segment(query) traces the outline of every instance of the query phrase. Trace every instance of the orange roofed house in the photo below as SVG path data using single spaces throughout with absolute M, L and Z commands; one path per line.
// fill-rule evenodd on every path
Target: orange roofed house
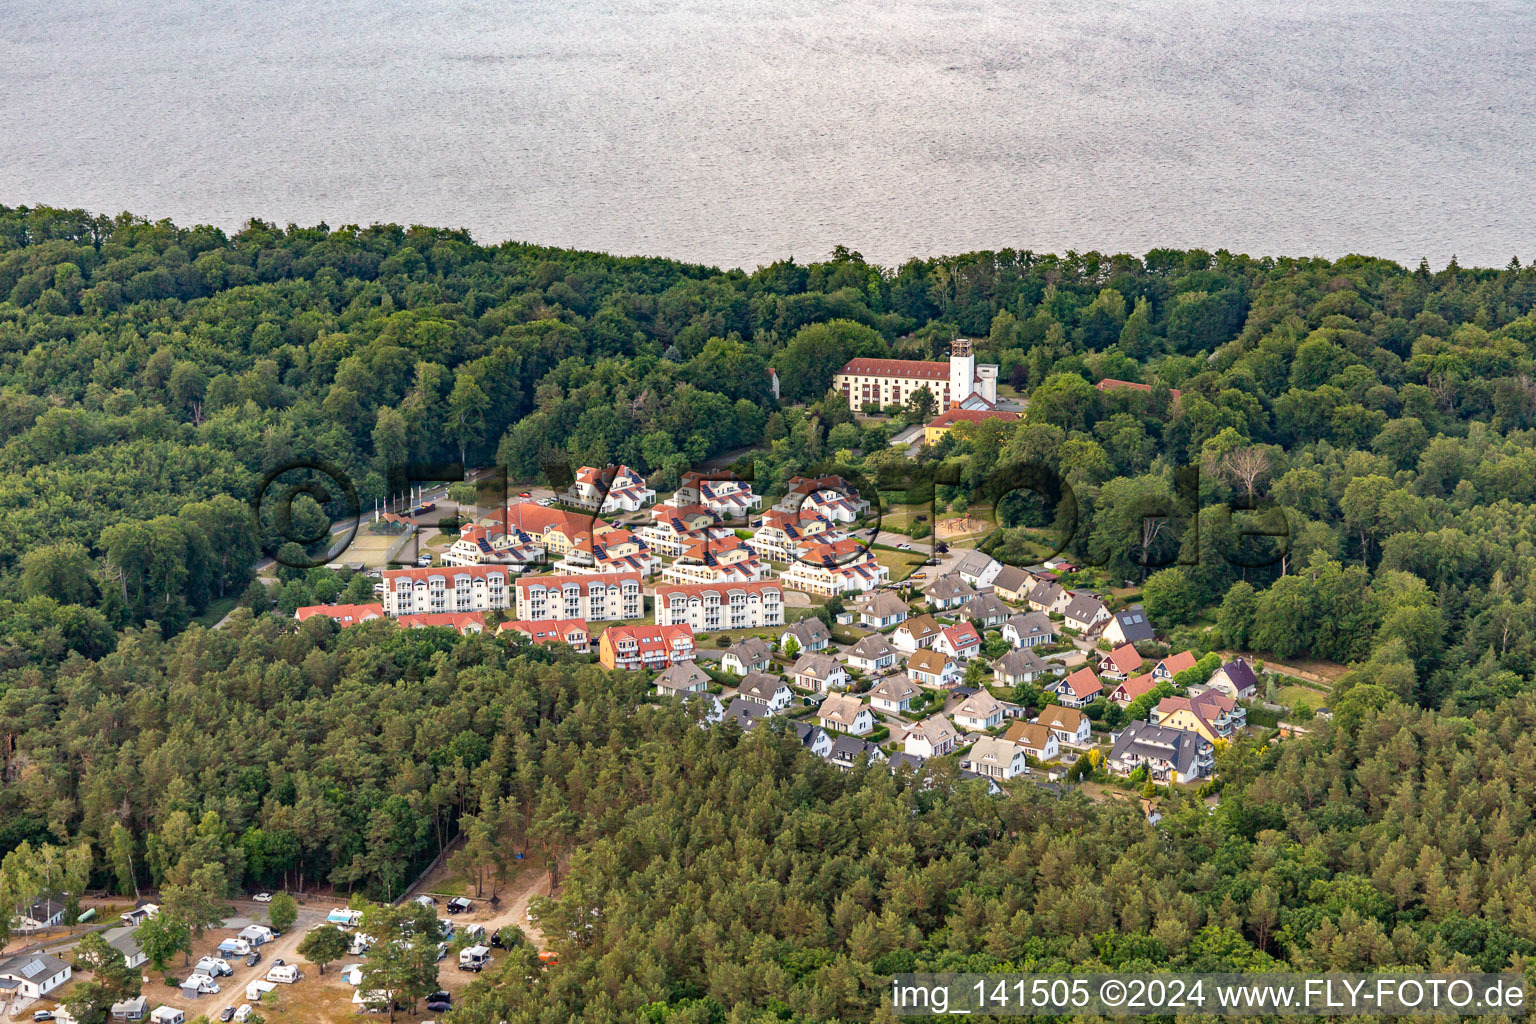
M 453 629 L 462 635 L 483 633 L 485 626 L 484 615 L 478 612 L 456 612 L 452 613 L 438 613 L 403 615 L 396 620 L 402 628 L 444 627 Z
M 497 630 L 498 635 L 510 632 L 517 632 L 536 644 L 563 642 L 579 653 L 587 653 L 590 649 L 590 637 L 587 623 L 580 618 L 531 621 L 527 620 L 507 621 L 500 624 Z
M 685 625 L 663 626 L 648 624 L 637 624 L 624 626 L 611 626 L 604 630 L 599 639 L 599 656 L 601 664 L 606 668 L 634 670 L 642 668 L 659 670 L 694 659 L 696 651 L 692 627 Z
M 976 424 L 990 420 L 997 420 L 1006 422 L 1018 420 L 1020 414 L 987 409 L 965 409 L 953 408 L 941 413 L 924 427 L 924 443 L 931 445 L 936 444 L 955 426 L 963 423 Z
M 341 605 L 318 605 L 306 606 L 296 609 L 295 617 L 300 623 L 313 616 L 319 616 L 329 618 L 344 627 L 384 617 L 385 613 L 382 604 Z

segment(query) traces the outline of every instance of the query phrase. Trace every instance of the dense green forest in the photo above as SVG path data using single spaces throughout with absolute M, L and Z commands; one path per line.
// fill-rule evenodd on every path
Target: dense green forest
M 40 849 L 88 852 L 93 883 L 222 893 L 238 885 L 333 884 L 386 897 L 461 829 L 488 860 L 531 841 L 575 852 L 556 914 L 598 922 L 532 990 L 515 977 L 457 1012 L 466 1020 L 724 1020 L 864 1018 L 858 981 L 895 967 L 1049 963 L 1326 964 L 1524 964 L 1536 938 L 1528 832 L 1536 615 L 1536 269 L 1407 268 L 1377 259 L 1278 259 L 1170 249 L 1133 256 L 980 252 L 879 269 L 851 252 L 742 272 L 517 244 L 477 245 L 463 232 L 401 226 L 213 229 L 58 209 L 0 209 L 0 774 L 0 886 L 17 882 Z M 756 447 L 759 491 L 825 459 L 873 472 L 907 461 L 885 442 L 900 419 L 859 424 L 829 389 L 833 371 L 856 354 L 939 359 L 960 333 L 1032 404 L 1024 419 L 957 429 L 915 461 L 946 473 L 937 498 L 955 508 L 1002 499 L 994 552 L 1021 561 L 1067 517 L 997 493 L 1018 464 L 1047 467 L 1072 489 L 1076 526 L 1067 549 L 1110 576 L 1145 581 L 1145 603 L 1177 643 L 1328 659 L 1351 666 L 1335 692 L 1338 717 L 1310 739 L 1224 752 L 1220 810 L 1187 799 L 1154 832 L 1136 810 L 1022 793 L 1000 803 L 960 784 L 924 790 L 881 773 L 842 775 L 812 762 L 781 736 L 693 730 L 678 712 L 641 705 L 642 683 L 488 639 L 282 619 L 250 568 L 281 536 L 246 505 L 263 474 L 306 458 L 340 466 L 368 505 L 386 493 L 388 468 L 413 460 L 505 465 L 514 479 L 536 478 L 550 462 L 633 464 L 664 488 L 698 460 Z M 215 632 L 192 620 L 240 594 L 250 607 Z M 1098 392 L 1101 378 L 1148 382 L 1148 392 Z M 334 598 L 342 584 L 320 574 L 306 592 Z M 1240 536 L 1261 519 L 1286 539 Z

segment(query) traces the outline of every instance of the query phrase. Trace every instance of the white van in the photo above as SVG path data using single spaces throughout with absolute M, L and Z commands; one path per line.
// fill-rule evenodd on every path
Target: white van
M 301 976 L 297 967 L 292 964 L 272 967 L 266 974 L 266 980 L 276 983 L 285 984 L 292 984 L 298 981 Z

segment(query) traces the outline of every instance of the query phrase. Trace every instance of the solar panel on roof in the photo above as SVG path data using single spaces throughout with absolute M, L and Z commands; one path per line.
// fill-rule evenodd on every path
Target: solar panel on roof
M 46 965 L 39 959 L 34 959 L 25 964 L 21 969 L 21 973 L 29 980 L 41 973 L 46 969 Z

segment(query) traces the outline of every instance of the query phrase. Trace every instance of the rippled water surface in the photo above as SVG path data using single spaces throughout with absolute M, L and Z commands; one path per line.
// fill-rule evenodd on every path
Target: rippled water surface
M 279 222 L 413 222 L 468 227 L 480 240 L 516 239 L 750 267 L 780 257 L 817 258 L 842 242 L 881 262 L 979 247 L 1140 251 L 1165 244 L 1292 254 L 1367 252 L 1407 261 L 1494 263 L 1536 256 L 1536 3 L 1133 0 L 972 0 L 624 2 L 581 0 L 457 3 L 251 0 L 9 0 L 0 10 L 0 203 L 51 203 L 235 227 L 252 215 Z

